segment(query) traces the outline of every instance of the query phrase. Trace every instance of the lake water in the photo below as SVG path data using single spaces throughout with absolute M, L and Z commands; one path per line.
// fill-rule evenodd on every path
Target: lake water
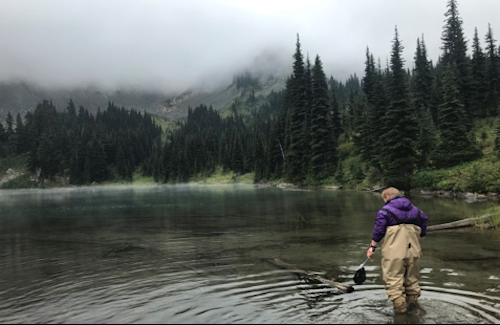
M 471 228 L 429 232 L 421 261 L 422 273 L 420 307 L 407 315 L 395 315 L 385 293 L 380 273 L 380 253 L 366 263 L 367 279 L 362 285 L 355 285 L 351 278 L 365 257 L 376 213 L 383 203 L 378 193 L 327 190 L 303 191 L 245 185 L 167 185 L 161 186 L 107 187 L 34 190 L 0 190 L 0 323 L 239 323 L 267 324 L 284 323 L 340 323 L 500 324 L 500 231 Z M 477 216 L 486 208 L 499 203 L 489 202 L 468 203 L 459 199 L 412 197 L 412 201 L 429 215 L 429 225 Z M 277 257 L 302 269 L 317 272 L 323 277 L 352 285 L 356 291 L 348 293 L 309 281 L 269 262 Z

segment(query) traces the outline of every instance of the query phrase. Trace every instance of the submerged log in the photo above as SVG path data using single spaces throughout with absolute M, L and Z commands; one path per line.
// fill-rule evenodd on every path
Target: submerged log
M 482 216 L 474 218 L 470 218 L 447 223 L 440 224 L 427 227 L 427 231 L 441 230 L 445 229 L 449 229 L 465 227 L 473 226 L 478 224 L 482 224 L 486 223 L 491 222 L 491 216 L 489 215 L 484 215 L 486 216 Z
M 327 285 L 331 287 L 334 287 L 344 292 L 350 293 L 354 291 L 354 288 L 350 285 L 326 279 L 322 277 L 316 272 L 309 271 L 303 270 L 291 264 L 285 262 L 279 258 L 275 258 L 268 261 L 279 267 L 290 270 L 290 271 L 306 277 L 311 280 L 319 282 Z

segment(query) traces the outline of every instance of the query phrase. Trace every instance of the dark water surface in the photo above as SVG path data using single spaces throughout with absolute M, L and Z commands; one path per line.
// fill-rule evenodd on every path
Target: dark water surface
M 424 245 L 424 256 L 421 262 L 423 289 L 419 308 L 410 314 L 396 317 L 385 293 L 380 273 L 380 254 L 366 264 L 367 280 L 363 285 L 355 285 L 351 279 L 363 259 L 370 240 L 374 217 L 383 202 L 378 194 L 352 191 L 296 191 L 241 185 L 178 185 L 160 186 L 0 191 L 0 323 L 251 323 L 255 324 L 294 323 L 364 323 L 479 324 L 500 323 L 500 231 L 471 229 L 430 232 Z M 431 225 L 479 215 L 483 209 L 499 203 L 468 203 L 462 200 L 414 197 L 412 201 L 429 215 Z M 269 262 L 275 256 L 302 269 L 318 272 L 324 277 L 354 285 L 355 292 L 343 293 L 334 288 L 312 283 Z

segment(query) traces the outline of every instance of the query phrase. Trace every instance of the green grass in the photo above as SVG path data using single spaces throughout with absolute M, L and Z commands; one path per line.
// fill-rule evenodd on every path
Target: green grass
M 462 164 L 451 168 L 445 169 L 422 171 L 415 174 L 412 178 L 412 184 L 415 189 L 444 190 L 463 192 L 475 192 L 479 193 L 500 192 L 500 161 L 487 156 L 472 162 Z
M 495 137 L 496 139 L 495 127 L 496 123 L 494 118 L 485 118 L 474 121 L 474 135 L 477 143 L 483 152 L 484 156 L 477 160 L 445 169 L 424 170 L 416 173 L 412 178 L 412 186 L 416 189 L 441 190 L 446 190 L 460 192 L 475 192 L 479 193 L 500 192 L 500 161 L 495 152 Z
M 138 171 L 136 171 L 132 176 L 132 181 L 121 180 L 119 179 L 104 182 L 98 185 L 106 186 L 110 186 L 131 185 L 153 185 L 157 184 L 152 177 L 148 177 L 144 176 Z
M 482 119 L 477 119 L 474 123 L 474 136 L 479 147 L 482 151 L 485 156 L 490 156 L 495 154 L 494 149 L 496 135 L 495 132 L 495 119 L 491 118 L 486 118 Z
M 218 167 L 213 174 L 208 176 L 202 175 L 197 176 L 190 179 L 190 182 L 206 184 L 230 183 L 253 183 L 254 173 L 250 173 L 241 175 L 236 175 L 233 171 L 227 172 L 223 172 L 222 167 Z
M 488 225 L 498 230 L 500 230 L 500 207 L 491 207 L 487 209 L 478 214 L 478 218 L 480 216 L 484 216 L 489 215 L 491 218 L 489 220 L 487 219 L 476 225 L 476 226 L 480 227 Z
M 149 176 L 149 177 L 144 176 L 137 172 L 136 171 L 133 175 L 132 185 L 145 185 L 156 184 L 156 183 L 153 178 L 154 177 Z

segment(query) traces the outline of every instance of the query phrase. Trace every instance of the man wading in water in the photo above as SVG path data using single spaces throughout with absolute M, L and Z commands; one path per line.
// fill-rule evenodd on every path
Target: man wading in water
M 393 187 L 389 187 L 383 191 L 381 195 L 385 203 L 384 207 L 377 212 L 371 243 L 367 252 L 367 257 L 371 258 L 375 253 L 373 249 L 381 240 L 381 258 L 382 274 L 388 298 L 392 301 L 396 313 L 405 313 L 408 307 L 413 308 L 416 304 L 421 291 L 419 284 L 420 276 L 419 260 L 422 256 L 421 245 L 425 239 L 428 217 L 425 213 L 413 205 L 410 200 L 404 197 L 399 190 Z

